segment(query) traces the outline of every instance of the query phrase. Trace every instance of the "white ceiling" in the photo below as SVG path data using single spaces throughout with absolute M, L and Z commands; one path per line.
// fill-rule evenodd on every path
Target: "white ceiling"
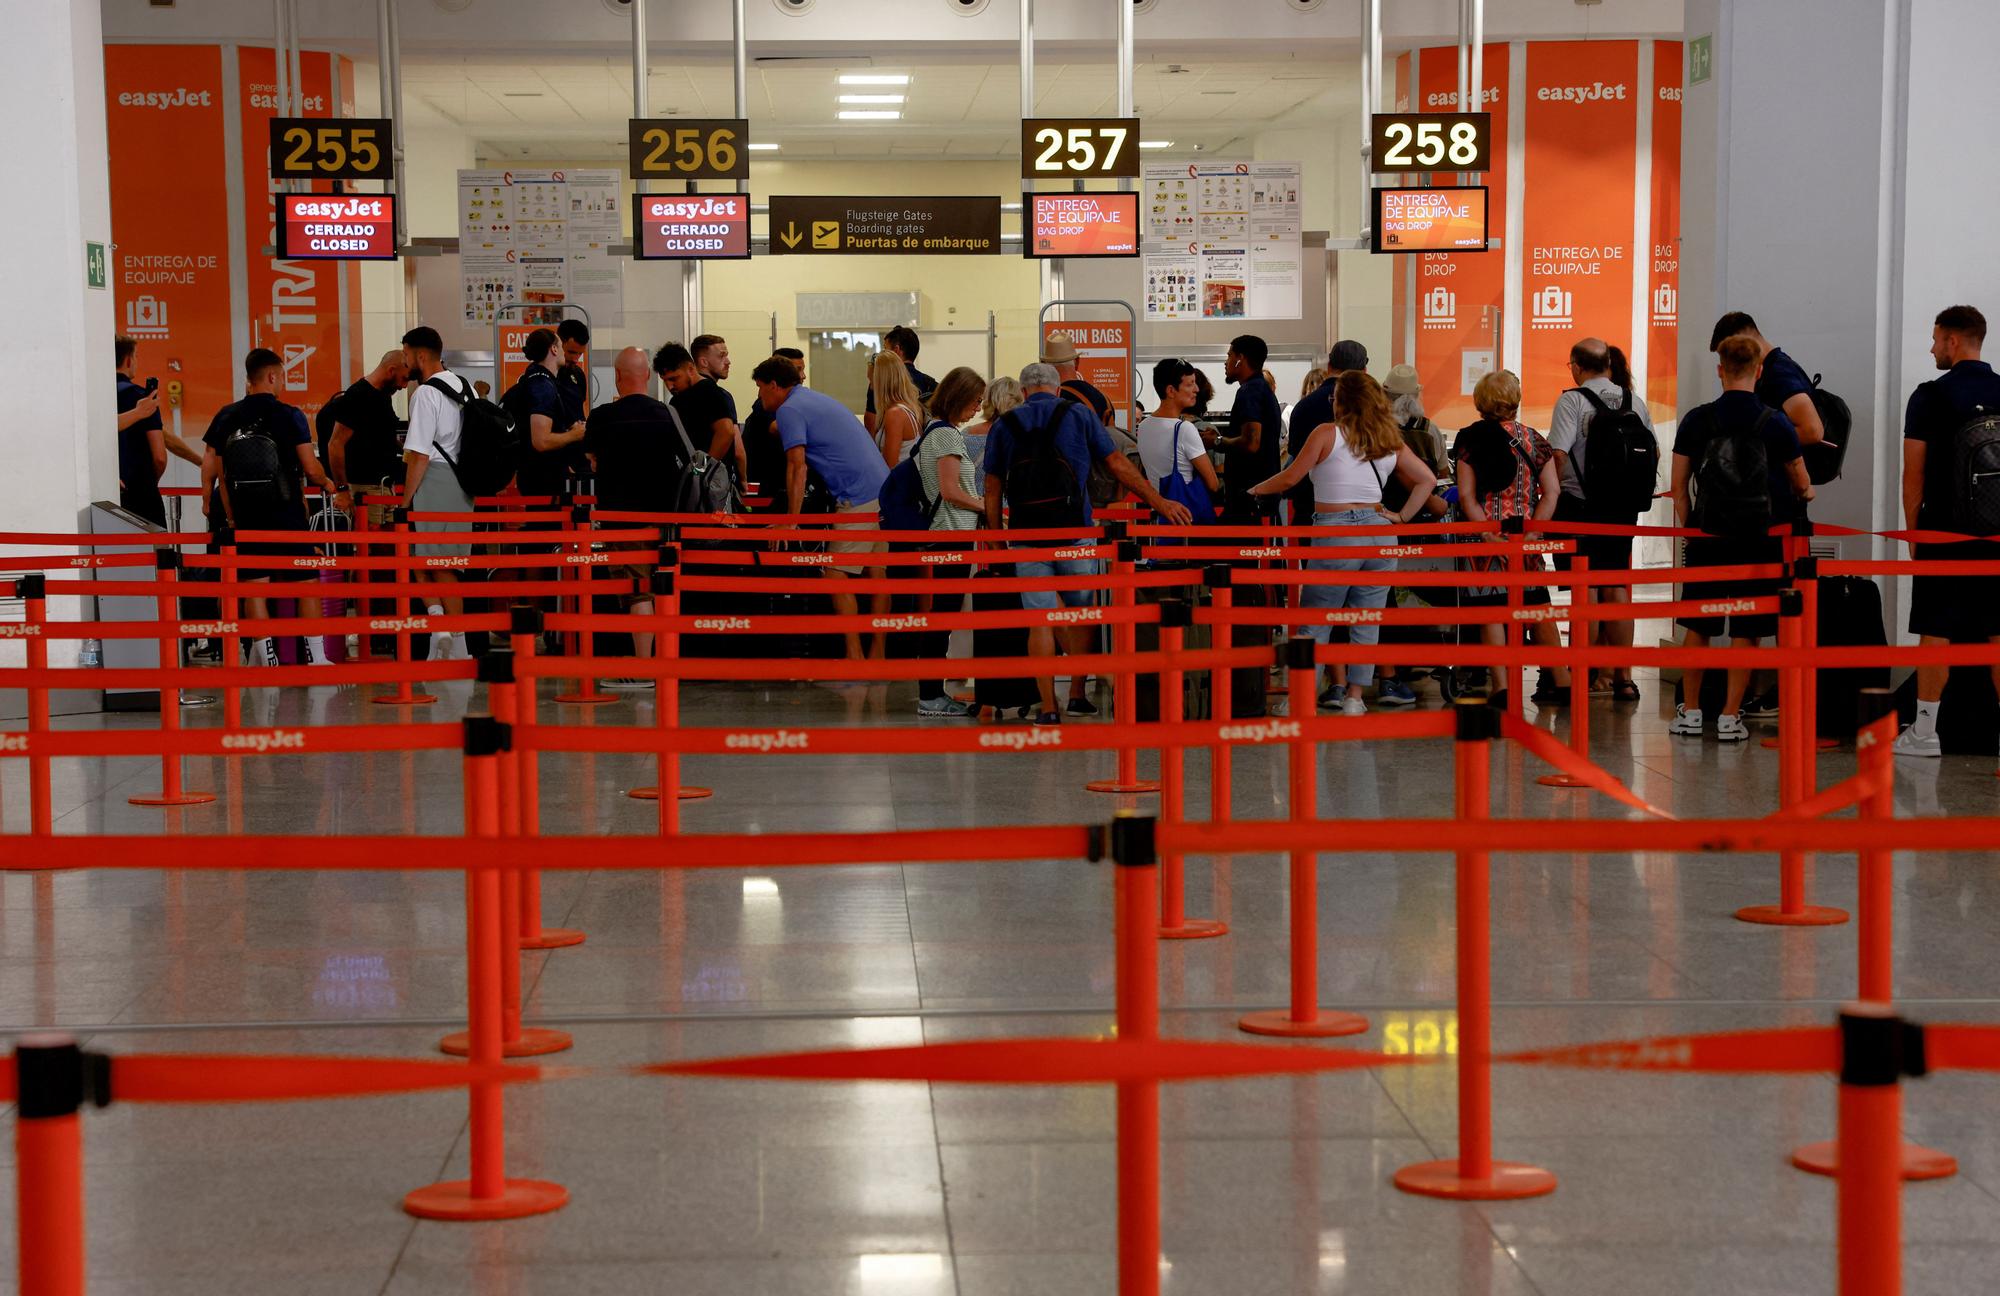
M 1017 63 L 971 60 L 922 64 L 813 63 L 750 67 L 747 108 L 755 141 L 779 143 L 790 157 L 917 157 L 971 159 L 1011 156 L 1018 150 L 1020 90 Z M 553 143 L 580 160 L 622 158 L 632 101 L 630 59 L 574 58 L 520 62 L 411 54 L 403 65 L 405 117 L 412 126 L 452 127 L 473 136 L 478 154 L 491 157 L 543 155 Z M 1148 138 L 1174 139 L 1177 151 L 1221 149 L 1273 125 L 1307 124 L 1346 109 L 1358 92 L 1352 59 L 1336 62 L 1266 57 L 1253 60 L 1142 59 L 1135 72 L 1135 101 Z M 1035 115 L 1053 117 L 1114 116 L 1117 81 L 1108 60 L 1037 63 Z M 649 70 L 651 116 L 725 117 L 733 115 L 733 77 L 728 63 L 679 63 Z M 835 117 L 840 93 L 905 93 L 904 118 L 891 122 L 842 122 Z M 840 87 L 841 71 L 908 72 L 908 87 Z

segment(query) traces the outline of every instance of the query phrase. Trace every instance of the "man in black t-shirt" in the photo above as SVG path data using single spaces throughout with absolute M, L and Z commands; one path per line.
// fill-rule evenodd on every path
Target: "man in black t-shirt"
M 586 424 L 579 418 L 572 418 L 556 375 L 562 364 L 556 332 L 545 328 L 532 331 L 523 342 L 522 353 L 532 366 L 503 396 L 501 401 L 528 433 L 516 486 L 521 496 L 533 498 L 562 495 L 570 477 L 572 448 L 583 439 Z
M 1761 420 L 1772 525 L 1788 524 L 1813 496 L 1796 431 L 1784 413 L 1766 408 L 1755 393 L 1762 351 L 1754 338 L 1732 337 L 1720 342 L 1718 371 L 1724 390 L 1717 400 L 1688 411 L 1678 423 L 1672 451 L 1672 490 L 1678 525 L 1688 527 L 1699 494 L 1701 466 L 1711 441 L 1724 436 L 1739 436 L 1757 427 Z M 1687 539 L 1684 565 L 1688 568 L 1780 564 L 1783 560 L 1783 539 L 1763 534 L 1746 536 L 1700 536 Z M 1726 633 L 1734 646 L 1750 646 L 1776 633 L 1776 616 L 1725 613 L 1680 618 L 1687 647 L 1704 647 Z M 1691 602 L 1772 597 L 1784 586 L 1782 578 L 1687 583 L 1680 596 Z M 1741 742 L 1749 736 L 1740 714 L 1752 671 L 1748 666 L 1728 670 L 1726 698 L 1715 728 L 1718 741 Z M 1690 666 L 1683 671 L 1682 696 L 1669 732 L 1698 738 L 1704 732 L 1700 690 L 1705 668 Z
M 167 450 L 156 385 L 140 387 L 131 376 L 137 346 L 132 338 L 117 338 L 118 462 L 121 506 L 165 528 L 167 518 L 158 483 L 167 466 Z
M 563 361 L 556 372 L 558 390 L 563 399 L 565 415 L 571 425 L 586 421 L 590 407 L 590 383 L 588 373 L 588 354 L 591 335 L 588 327 L 580 318 L 566 318 L 557 325 L 557 333 Z M 589 464 L 580 448 L 573 447 L 566 458 L 570 476 L 587 479 L 590 475 Z
M 1958 480 L 1956 441 L 1959 430 L 1981 414 L 2000 412 L 2000 376 L 1980 357 L 1987 326 L 1982 313 L 1969 305 L 1949 306 L 1935 318 L 1931 351 L 1941 376 L 1918 386 L 1908 401 L 1905 420 L 1902 494 L 1906 523 L 1914 529 L 1964 533 L 1968 529 L 1955 504 L 1967 484 Z M 1913 577 L 1908 628 L 1926 648 L 1957 642 L 2000 642 L 2000 577 L 1918 575 Z M 1898 738 L 1894 749 L 1897 755 L 1931 757 L 1942 755 L 1936 725 L 1949 666 L 1921 664 L 1917 669 L 1917 707 L 1914 721 Z M 1992 561 L 2000 558 L 2000 544 L 1977 541 L 1912 545 L 1917 561 Z M 2000 689 L 2000 665 L 1992 671 Z
M 397 435 L 397 419 L 391 398 L 408 384 L 408 371 L 401 348 L 385 353 L 375 368 L 356 380 L 331 405 L 333 421 L 325 452 L 325 464 L 336 489 L 335 506 L 349 510 L 355 501 L 391 493 L 403 479 L 403 467 Z M 388 521 L 379 506 L 370 504 L 369 524 L 379 527 Z
M 903 359 L 912 382 L 926 406 L 937 387 L 937 380 L 920 370 L 916 364 L 921 345 L 919 336 L 913 328 L 899 325 L 890 329 L 883 337 L 883 348 Z M 863 423 L 872 438 L 876 433 L 878 421 L 871 383 L 865 397 Z M 785 354 L 783 348 L 773 354 Z
M 1712 331 L 1710 350 L 1719 354 L 1720 343 L 1731 337 L 1746 337 L 1757 343 L 1762 361 L 1754 393 L 1766 405 L 1783 413 L 1795 428 L 1801 445 L 1816 443 L 1824 440 L 1824 426 L 1810 395 L 1812 384 L 1804 369 L 1787 354 L 1764 338 L 1753 318 L 1746 312 L 1734 311 L 1721 316 Z
M 713 459 L 736 466 L 739 484 L 748 474 L 739 440 L 734 401 L 717 380 L 717 372 L 726 377 L 730 366 L 725 342 L 713 335 L 702 335 L 688 348 L 669 342 L 654 355 L 653 365 L 672 394 L 671 402 L 696 449 L 705 451 Z M 694 347 L 700 347 L 708 368 L 705 372 L 695 357 Z
M 649 395 L 648 355 L 641 348 L 627 347 L 617 355 L 613 371 L 619 399 L 591 411 L 582 445 L 596 473 L 598 509 L 643 512 L 672 512 L 675 506 L 677 487 L 689 467 L 688 441 L 675 410 Z M 623 574 L 635 582 L 635 590 L 623 596 L 627 610 L 644 617 L 655 610 L 649 584 L 653 563 L 626 564 Z M 635 631 L 633 635 L 637 657 L 653 656 L 654 635 Z M 642 689 L 654 686 L 650 679 L 607 679 L 606 688 Z
M 784 451 L 773 414 L 759 401 L 755 401 L 742 429 L 742 440 L 749 482 L 757 486 L 759 495 L 775 499 L 783 493 L 785 480 Z M 800 349 L 782 347 L 773 352 L 773 357 L 786 360 L 798 370 L 802 384 L 805 377 L 805 355 Z
M 1239 387 L 1230 412 L 1227 434 L 1217 437 L 1216 446 L 1224 451 L 1225 522 L 1239 525 L 1261 521 L 1274 516 L 1278 496 L 1252 496 L 1249 489 L 1279 472 L 1283 442 L 1282 412 L 1275 394 L 1261 376 L 1269 349 L 1261 337 L 1243 334 L 1232 340 L 1225 359 L 1225 378 Z

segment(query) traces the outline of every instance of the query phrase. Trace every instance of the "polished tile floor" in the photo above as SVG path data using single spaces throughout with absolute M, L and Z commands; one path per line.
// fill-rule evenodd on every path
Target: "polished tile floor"
M 510 1170 L 561 1180 L 573 1203 L 545 1219 L 490 1225 L 416 1223 L 396 1208 L 403 1191 L 464 1172 L 466 1111 L 462 1095 L 226 1108 L 117 1106 L 86 1115 L 91 1290 L 101 1293 L 828 1293 L 881 1296 L 1101 1293 L 1115 1286 L 1113 1096 L 1101 1089 L 591 1079 L 514 1092 L 508 1104 Z M 1170 1293 L 1749 1294 L 1833 1291 L 1833 1187 L 1786 1168 L 1787 1149 L 1830 1133 L 1835 1090 L 1827 1081 L 1503 1071 L 1495 1084 L 1499 1154 L 1555 1170 L 1562 1187 L 1541 1201 L 1475 1207 L 1404 1196 L 1388 1182 L 1397 1167 L 1454 1151 L 1454 1078 L 1451 1066 L 1170 1087 L 1163 1099 L 1164 1289 Z M 445 873 L 199 871 L 204 834 L 451 832 L 460 818 L 454 755 L 191 759 L 189 785 L 222 792 L 216 805 L 168 814 L 125 804 L 158 780 L 157 762 L 57 762 L 58 831 L 171 834 L 152 846 L 159 869 L 0 876 L 0 1030 L 63 1024 L 110 1050 L 424 1055 L 463 1008 L 461 878 Z M 588 932 L 585 946 L 525 958 L 529 1017 L 567 1023 L 581 1066 L 766 1051 L 1108 1031 L 1113 981 L 1110 866 L 1061 861 L 548 876 L 546 920 Z M 1855 986 L 1854 928 L 1782 930 L 1733 922 L 1736 906 L 1777 898 L 1774 858 L 1643 854 L 1496 858 L 1493 888 L 1496 1039 L 1501 1047 L 1825 1021 Z M 1319 805 L 1325 817 L 1438 816 L 1437 828 L 1402 856 L 1328 856 L 1320 872 L 1322 1002 L 1368 1013 L 1367 1046 L 1448 1053 L 1455 1042 L 1452 883 L 1449 822 L 1450 752 L 1442 742 L 1324 746 Z M 1111 770 L 1108 753 L 937 758 L 691 757 L 684 773 L 717 795 L 685 806 L 687 831 L 847 831 L 1099 821 L 1114 805 L 1082 784 Z M 1913 1134 L 1960 1156 L 1963 1174 L 1906 1191 L 1909 1292 L 1987 1291 L 2000 1264 L 2000 1081 L 1952 1074 L 1908 1087 Z M 1287 987 L 1285 864 L 1248 856 L 1190 863 L 1190 913 L 1228 918 L 1228 938 L 1164 945 L 1161 978 L 1167 1033 L 1227 1040 L 1242 1009 L 1281 1004 Z M 1898 991 L 1918 1017 L 2000 1021 L 2000 884 L 1985 858 L 1898 858 Z M 1682 815 L 1762 814 L 1774 806 L 1775 752 L 1670 737 L 1656 682 L 1638 708 L 1594 704 L 1595 756 L 1647 799 Z M 684 711 L 690 724 L 914 723 L 908 687 L 692 687 Z M 621 793 L 653 776 L 635 757 L 545 756 L 541 821 L 549 833 L 646 833 L 654 809 Z M 1898 769 L 1899 814 L 1992 814 L 2000 802 L 1991 762 L 1949 759 Z M 1625 813 L 1601 798 L 1536 786 L 1537 765 L 1513 753 L 1496 757 L 1495 813 L 1564 818 Z M 365 723 L 396 718 L 351 689 L 251 694 L 252 724 Z M 1242 819 L 1282 813 L 1283 765 L 1274 751 L 1241 752 L 1233 808 Z M 650 695 L 587 712 L 543 701 L 544 719 L 607 725 L 651 723 Z M 1814 867 L 1816 899 L 1851 906 L 1855 861 L 1829 855 Z M 25 830 L 25 771 L 10 761 L 0 791 L 6 831 Z M 472 686 L 454 685 L 417 723 L 449 723 L 467 708 Z M 1206 807 L 1205 759 L 1194 753 L 1190 804 Z M 1822 782 L 1851 773 L 1851 753 L 1829 752 Z M 145 727 L 151 719 L 90 717 L 71 727 Z

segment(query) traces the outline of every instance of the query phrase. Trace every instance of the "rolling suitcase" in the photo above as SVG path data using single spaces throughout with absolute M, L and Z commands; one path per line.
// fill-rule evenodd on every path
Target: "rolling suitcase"
M 981 676 L 974 680 L 974 704 L 976 708 L 994 707 L 997 713 L 1016 708 L 1026 708 L 1030 713 L 1039 706 L 1039 690 L 1035 679 L 1028 677 L 989 678 Z M 972 652 L 975 658 L 1026 656 L 1028 652 L 1028 629 L 1021 627 L 1008 629 L 979 629 L 974 631 Z M 971 598 L 974 612 L 1021 610 L 1022 604 L 1018 592 L 976 590 Z M 991 570 L 980 573 L 980 579 L 1001 575 Z
M 1880 590 L 1871 579 L 1851 577 L 1823 577 L 1818 580 L 1817 636 L 1819 645 L 1885 647 L 1887 643 Z M 1851 738 L 1857 730 L 1858 694 L 1864 688 L 1888 688 L 1890 671 L 1884 667 L 1816 671 L 1817 732 L 1820 737 Z M 1993 733 L 1989 728 L 1982 751 L 1989 753 L 1993 750 Z M 1984 667 L 1974 667 L 1971 671 L 1991 683 Z

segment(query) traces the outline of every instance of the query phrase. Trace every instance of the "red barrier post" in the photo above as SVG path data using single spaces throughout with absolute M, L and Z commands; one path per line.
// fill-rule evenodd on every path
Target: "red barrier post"
M 1781 897 L 1779 905 L 1748 906 L 1735 911 L 1738 920 L 1765 925 L 1798 926 L 1828 926 L 1847 922 L 1846 911 L 1808 903 L 1804 852 L 1795 850 L 1781 853 Z M 1805 798 L 1805 764 L 1798 736 L 1804 717 L 1800 667 L 1780 667 L 1779 764 L 1780 809 L 1796 804 Z M 1802 649 L 1803 596 L 1797 589 L 1780 592 L 1779 647 L 1794 650 Z
M 1252 1012 L 1239 1020 L 1239 1029 L 1252 1034 L 1291 1037 L 1332 1037 L 1363 1033 L 1368 1027 L 1366 1019 L 1356 1014 L 1318 1008 L 1317 854 L 1310 851 L 1292 851 L 1289 860 L 1290 950 L 1290 1008 Z M 1304 827 L 1317 821 L 1316 742 L 1306 737 L 1294 738 L 1288 746 L 1290 817 L 1293 824 Z M 1288 667 L 1289 715 L 1295 719 L 1317 717 L 1315 641 L 1300 635 L 1287 641 L 1285 659 Z
M 366 594 L 366 586 L 374 581 L 374 571 L 363 571 L 350 574 L 361 589 L 361 600 L 358 605 L 361 627 L 357 637 L 356 661 L 368 664 L 372 659 L 371 643 L 367 625 L 373 611 L 371 603 Z M 369 508 L 364 500 L 355 497 L 352 516 L 355 539 L 354 551 L 357 556 L 373 556 L 374 544 L 369 535 Z
M 572 929 L 547 928 L 542 925 L 541 878 L 539 869 L 522 869 L 512 878 L 519 894 L 519 947 L 531 951 L 566 947 L 584 943 L 585 933 Z M 538 754 L 528 739 L 516 730 L 517 796 L 521 835 L 531 838 L 540 836 Z M 543 626 L 542 612 L 534 606 L 517 604 L 510 607 L 509 636 L 517 680 L 524 673 L 521 663 L 532 663 Z M 517 682 L 515 705 L 524 729 L 531 731 L 537 719 L 538 679 L 529 672 L 524 685 Z
M 1884 849 L 1859 851 L 1858 918 L 1858 1000 L 1888 1012 L 1894 1000 L 1893 851 Z M 1893 745 L 1897 731 L 1897 714 L 1892 693 L 1884 689 L 1865 689 L 1860 694 L 1860 722 L 1856 741 L 1858 772 L 1881 781 L 1878 790 L 1863 798 L 1856 807 L 1861 820 L 1889 821 L 1893 819 Z M 1957 1161 L 1948 1154 L 1913 1144 L 1899 1144 L 1898 1164 L 1901 1178 L 1914 1181 L 1947 1178 L 1957 1173 Z M 1843 1149 L 1841 1142 L 1825 1141 L 1805 1146 L 1792 1153 L 1791 1162 L 1796 1168 L 1823 1175 L 1838 1175 Z
M 569 1033 L 553 1028 L 523 1028 L 520 959 L 522 953 L 526 871 L 515 871 L 501 878 L 501 1050 L 504 1057 L 538 1056 L 566 1050 L 574 1043 Z M 485 685 L 491 717 L 517 734 L 518 690 L 511 651 L 491 651 L 479 659 L 477 679 Z M 511 743 L 499 753 L 496 786 L 500 809 L 500 836 L 516 837 L 521 834 L 518 756 Z M 438 1044 L 441 1051 L 451 1056 L 469 1056 L 471 1046 L 470 1031 L 448 1033 Z
M 224 726 L 231 729 L 242 728 L 242 689 L 236 686 L 225 685 L 222 692 Z M 222 666 L 235 667 L 247 660 L 248 638 L 238 635 L 218 637 L 218 645 L 222 650 Z M 234 542 L 221 545 L 221 579 L 225 591 L 232 591 L 241 576 L 236 561 L 238 551 Z M 224 623 L 236 623 L 241 616 L 241 599 L 233 592 L 225 592 L 218 601 Z
M 575 559 L 572 579 L 579 584 L 578 592 L 572 596 L 572 609 L 577 616 L 587 616 L 593 612 L 593 600 L 590 590 L 593 568 L 587 561 L 592 554 L 589 541 L 572 541 L 569 546 L 570 556 Z M 574 705 L 602 705 L 617 701 L 616 696 L 601 689 L 594 678 L 578 677 L 570 691 L 558 694 L 554 699 L 558 703 Z M 595 631 L 580 631 L 571 633 L 569 640 L 573 651 L 583 651 L 587 656 L 594 647 Z M 591 510 L 587 505 L 572 506 L 570 518 L 573 527 L 589 526 Z
M 15 1140 L 16 1150 L 17 1277 L 22 1296 L 83 1296 L 85 1291 L 84 1198 L 80 1111 L 86 1100 L 103 1107 L 109 1100 L 108 1058 L 82 1052 L 70 1037 L 54 1033 L 21 1036 L 14 1049 L 17 1100 Z
M 568 1201 L 567 1189 L 548 1181 L 506 1178 L 503 1091 L 499 1082 L 470 1083 L 470 1179 L 440 1182 L 412 1191 L 402 1200 L 405 1211 L 419 1218 L 439 1220 L 493 1220 L 517 1218 L 555 1211 Z M 467 873 L 467 917 L 470 1060 L 475 1065 L 498 1066 L 502 1060 L 501 955 L 501 873 L 491 868 L 473 868 Z M 465 721 L 464 769 L 466 836 L 487 839 L 499 837 L 498 755 L 510 744 L 509 729 L 490 716 L 472 716 Z
M 1477 848 L 1456 851 L 1457 988 L 1459 1032 L 1458 1075 L 1459 1156 L 1401 1168 L 1394 1176 L 1396 1186 L 1409 1193 L 1456 1200 L 1513 1200 L 1544 1195 L 1556 1189 L 1556 1177 L 1541 1168 L 1493 1159 L 1491 1116 L 1490 853 Z M 1476 699 L 1460 699 L 1455 706 L 1455 808 L 1458 832 L 1463 840 L 1480 841 L 1478 823 L 1490 818 L 1492 743 L 1501 736 L 1501 713 Z
M 1571 588 L 1569 629 L 1572 657 L 1570 695 L 1570 749 L 1581 759 L 1589 760 L 1589 668 L 1583 660 L 1590 646 L 1592 625 L 1590 587 L 1579 581 L 1572 581 Z M 1557 772 L 1540 776 L 1537 781 L 1540 785 L 1564 788 L 1587 788 L 1587 782 L 1568 773 Z M 1572 576 L 1588 576 L 1589 556 L 1578 552 L 1572 560 Z
M 47 837 L 53 833 L 51 770 L 50 758 L 35 753 L 37 744 L 34 735 L 45 734 L 50 730 L 50 690 L 44 685 L 30 685 L 26 691 L 28 704 L 30 807 L 30 834 Z M 19 576 L 14 583 L 16 595 L 24 600 L 27 635 L 25 642 L 26 665 L 32 670 L 46 670 L 48 665 L 46 587 L 46 577 L 42 572 Z
M 1233 747 L 1229 744 L 1217 741 L 1210 744 L 1210 820 L 1217 823 L 1229 822 L 1232 814 Z M 1227 666 L 1211 667 L 1211 716 L 1218 719 L 1233 719 L 1233 669 Z M 1230 584 L 1230 568 L 1219 564 L 1205 568 L 1204 581 L 1211 591 L 1211 606 L 1226 615 L 1233 606 L 1233 590 Z M 1233 625 L 1219 624 L 1215 627 L 1222 640 L 1217 646 L 1234 647 Z
M 1901 1181 L 1905 1174 L 1902 1156 L 1902 1076 L 1922 1073 L 1922 1028 L 1899 1017 L 1888 1004 L 1869 1003 L 1844 1006 L 1840 1015 L 1842 1055 L 1838 1104 L 1839 1140 L 1846 1153 L 1838 1174 L 1838 1290 L 1841 1296 L 1900 1296 L 1902 1252 Z
M 157 795 L 128 797 L 129 804 L 143 806 L 177 807 L 211 803 L 217 798 L 211 793 L 185 791 L 182 785 L 182 758 L 178 752 L 168 751 L 162 755 L 162 789 Z M 177 590 L 181 556 L 177 550 L 161 549 L 155 552 L 156 576 L 156 618 L 163 622 L 173 622 L 178 616 Z M 180 688 L 163 683 L 159 691 L 161 730 L 169 735 L 181 730 Z M 164 672 L 178 672 L 180 665 L 179 639 L 176 628 L 168 630 L 159 640 L 160 669 Z
M 385 705 L 425 705 L 437 702 L 437 696 L 415 692 L 410 679 L 406 676 L 399 681 L 394 695 L 373 697 L 373 703 Z M 412 662 L 411 629 L 401 629 L 396 632 L 396 660 L 406 671 Z M 411 533 L 407 507 L 399 507 L 392 512 L 393 529 L 399 536 Z M 396 546 L 393 551 L 407 557 L 412 551 L 405 546 Z M 408 580 L 412 574 L 406 569 L 396 574 Z M 397 603 L 398 608 L 407 606 L 407 601 L 399 596 Z
M 1525 605 L 1525 587 L 1510 583 L 1506 588 L 1504 602 L 1510 614 L 1506 632 L 1506 645 L 1517 651 L 1526 645 L 1525 625 L 1519 615 Z M 1505 667 L 1502 677 L 1505 682 L 1508 712 L 1525 719 L 1526 712 L 1523 692 L 1524 670 L 1518 661 Z M 1525 574 L 1525 555 L 1517 545 L 1502 557 L 1503 571 L 1509 578 Z M 1526 518 L 1510 517 L 1501 520 L 1501 539 L 1516 542 L 1525 535 Z
M 667 802 L 710 798 L 714 793 L 709 787 L 685 786 L 679 782 L 680 753 L 661 751 L 657 755 L 659 785 L 631 788 L 625 794 L 635 799 L 660 801 L 660 786 L 670 786 L 675 793 Z M 650 576 L 656 618 L 676 617 L 681 614 L 676 575 L 679 547 L 662 544 L 659 568 Z M 680 681 L 677 677 L 658 678 L 655 688 L 655 723 L 662 732 L 679 728 Z M 679 632 L 668 630 L 663 622 L 655 637 L 655 660 L 665 660 L 679 657 Z M 661 805 L 657 828 L 661 835 L 674 835 L 680 832 L 679 812 L 676 805 Z
M 1227 926 L 1219 921 L 1186 918 L 1184 856 L 1169 853 L 1160 863 L 1160 937 L 1170 939 L 1195 939 L 1220 936 L 1227 933 Z M 1184 790 L 1185 778 L 1183 747 L 1164 744 L 1160 750 L 1162 794 L 1161 817 L 1172 826 L 1185 822 Z M 1161 603 L 1161 647 L 1167 654 L 1178 654 L 1184 650 L 1185 628 L 1192 624 L 1192 609 L 1184 599 L 1169 599 Z M 1165 724 L 1178 725 L 1184 720 L 1184 672 L 1171 666 L 1160 673 L 1160 718 Z
M 1116 776 L 1112 779 L 1091 781 L 1086 786 L 1089 791 L 1119 794 L 1136 794 L 1156 792 L 1162 787 L 1158 781 L 1140 779 L 1137 766 L 1137 747 L 1121 745 L 1116 754 Z M 1137 725 L 1137 674 L 1121 670 L 1113 676 L 1115 722 L 1121 726 Z M 1111 566 L 1114 575 L 1132 575 L 1140 556 L 1140 545 L 1135 541 L 1122 538 L 1123 524 L 1108 524 L 1107 535 L 1117 534 L 1116 556 Z M 1122 657 L 1136 653 L 1136 626 L 1128 621 L 1112 627 L 1113 653 Z M 1128 585 L 1113 591 L 1113 606 L 1119 608 L 1136 607 L 1136 590 Z
M 1154 932 L 1158 888 L 1155 819 L 1124 813 L 1112 822 L 1109 837 L 1116 873 L 1116 1007 L 1118 1034 L 1121 1041 L 1149 1041 L 1159 1038 L 1158 948 Z M 1159 1081 L 1131 1081 L 1117 1085 L 1117 1217 L 1120 1296 L 1156 1296 L 1160 1289 L 1161 1222 L 1160 1211 Z

